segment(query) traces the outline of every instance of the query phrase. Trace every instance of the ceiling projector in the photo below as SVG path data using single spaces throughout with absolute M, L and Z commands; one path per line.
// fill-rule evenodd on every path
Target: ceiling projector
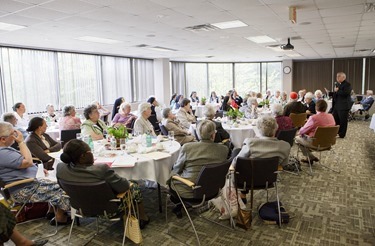
M 288 38 L 288 43 L 283 45 L 280 45 L 280 48 L 284 50 L 293 50 L 294 48 L 294 47 L 290 42 L 290 38 Z

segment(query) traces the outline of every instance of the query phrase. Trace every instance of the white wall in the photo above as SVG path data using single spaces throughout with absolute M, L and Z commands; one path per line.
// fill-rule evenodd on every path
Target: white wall
M 169 59 L 163 58 L 159 58 L 161 59 L 154 59 L 154 80 L 155 96 L 159 103 L 162 105 L 164 104 L 168 106 L 171 95 L 170 92 L 171 92 L 170 69 L 170 63 Z
M 283 60 L 282 65 L 283 80 L 282 87 L 282 91 L 285 91 L 289 94 L 292 90 L 292 83 L 293 65 L 293 60 Z M 286 65 L 287 66 L 291 67 L 291 72 L 289 74 L 285 74 L 283 71 L 283 69 Z

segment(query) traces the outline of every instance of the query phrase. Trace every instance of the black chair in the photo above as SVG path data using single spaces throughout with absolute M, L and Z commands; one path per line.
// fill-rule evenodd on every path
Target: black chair
M 215 114 L 215 118 L 219 118 L 218 117 L 222 118 L 223 116 L 223 110 L 218 110 Z
M 295 138 L 298 128 L 294 128 L 286 130 L 280 130 L 277 135 L 277 139 L 282 140 L 289 143 L 291 147 L 293 146 Z M 294 163 L 297 170 L 297 174 L 295 173 L 284 170 L 283 171 L 296 175 L 299 175 L 299 171 L 300 171 L 296 163 Z
M 198 176 L 198 177 L 194 183 L 177 175 L 171 177 L 171 187 L 175 192 L 185 211 L 188 217 L 194 231 L 199 246 L 200 245 L 200 241 L 195 227 L 187 208 L 194 208 L 194 209 L 203 207 L 209 200 L 215 197 L 219 194 L 220 189 L 225 185 L 225 181 L 228 170 L 231 163 L 232 159 L 230 159 L 220 164 L 213 164 L 207 165 L 202 167 Z M 187 186 L 191 188 L 193 193 L 193 199 L 185 199 L 176 191 L 175 186 L 176 182 Z M 167 207 L 170 195 L 168 193 L 166 205 Z M 168 210 L 166 206 L 166 222 L 168 224 L 167 218 Z
M 119 204 L 124 196 L 124 193 L 120 194 L 116 196 L 111 188 L 105 181 L 101 181 L 89 183 L 75 182 L 71 182 L 60 179 L 58 179 L 58 182 L 61 187 L 66 193 L 69 196 L 70 200 L 71 207 L 75 209 L 76 211 L 73 216 L 71 227 L 69 232 L 68 243 L 70 243 L 70 240 L 72 231 L 76 217 L 80 218 L 89 217 L 95 217 L 97 230 L 94 236 L 98 234 L 99 231 L 98 220 L 99 217 L 104 218 L 110 221 L 119 221 L 121 218 L 121 216 L 111 217 L 109 216 L 118 213 Z M 122 246 L 124 245 L 125 237 L 125 233 L 124 233 Z
M 73 139 L 76 139 L 76 135 L 77 133 L 81 133 L 81 129 L 74 129 L 70 130 L 61 130 L 61 134 L 60 138 L 62 147 L 64 147 L 65 144 L 69 141 Z
M 168 136 L 168 131 L 165 126 L 160 123 L 159 124 L 159 125 L 162 135 L 167 136 Z
M 278 207 L 279 217 L 279 225 L 281 228 L 281 221 L 280 204 L 277 185 L 277 176 L 279 172 L 278 169 L 279 161 L 279 157 L 265 158 L 250 158 L 238 157 L 236 161 L 235 172 L 235 181 L 236 187 L 240 190 L 246 191 L 250 191 L 250 200 L 251 212 L 253 209 L 253 194 L 254 190 L 266 189 L 267 195 L 267 203 L 268 201 L 268 188 L 272 188 L 275 187 L 276 191 L 276 195 Z

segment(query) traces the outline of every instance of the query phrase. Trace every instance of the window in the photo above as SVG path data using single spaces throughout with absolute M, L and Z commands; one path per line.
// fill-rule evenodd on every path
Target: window
M 208 95 L 207 71 L 207 64 L 205 63 L 186 63 L 186 86 L 187 90 L 186 95 L 183 96 L 189 97 L 192 91 L 196 91 L 199 98 L 200 97 L 207 97 Z
M 18 102 L 22 102 L 25 104 L 27 112 L 31 112 L 44 111 L 47 104 L 50 103 L 57 105 L 58 101 L 57 92 L 57 76 L 55 67 L 56 63 L 55 59 L 54 52 L 39 51 L 20 49 L 6 48 L 2 48 L 1 57 L 2 62 L 3 82 L 2 86 L 5 92 L 5 111 L 12 111 L 12 106 Z
M 99 83 L 101 83 L 100 66 L 100 56 L 64 53 L 58 53 L 58 61 L 60 92 L 60 105 L 65 106 L 63 105 L 71 104 L 78 108 L 86 106 L 94 101 L 100 101 L 99 90 Z
M 105 56 L 102 59 L 102 72 L 103 84 L 102 88 L 103 94 L 103 105 L 113 104 L 115 100 L 120 97 L 124 97 L 127 102 L 133 101 L 132 94 L 133 96 L 131 81 L 131 60 L 128 58 L 113 57 Z
M 281 64 L 280 62 L 270 62 L 268 63 L 262 63 L 262 94 L 265 94 L 266 90 L 270 89 L 272 93 L 273 95 L 277 89 L 281 91 L 282 87 Z
M 243 96 L 250 91 L 260 92 L 260 63 L 238 63 L 236 64 L 235 65 L 235 87 L 238 93 L 242 96 Z
M 135 90 L 133 101 L 147 101 L 148 97 L 155 94 L 154 85 L 154 81 L 153 62 L 152 60 L 136 59 L 133 60 L 134 74 L 134 84 Z
M 222 95 L 225 96 L 228 91 L 232 89 L 233 89 L 233 70 L 232 63 L 227 63 L 219 64 L 213 63 L 215 64 L 208 64 L 209 78 L 209 91 L 207 95 L 209 96 L 211 92 L 211 91 L 215 91 L 218 96 Z

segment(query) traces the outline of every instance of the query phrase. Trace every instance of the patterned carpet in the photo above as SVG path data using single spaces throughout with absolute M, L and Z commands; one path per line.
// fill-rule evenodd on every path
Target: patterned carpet
M 250 231 L 245 231 L 241 229 L 231 230 L 218 226 L 196 216 L 193 217 L 202 245 L 326 245 L 375 245 L 375 178 L 375 166 L 374 162 L 375 152 L 375 133 L 369 129 L 369 121 L 351 121 L 349 125 L 348 133 L 346 139 L 338 139 L 335 148 L 336 154 L 332 156 L 323 155 L 329 158 L 323 158 L 324 164 L 341 169 L 341 174 L 334 173 L 320 166 L 313 165 L 315 176 L 307 175 L 307 166 L 302 164 L 303 171 L 301 176 L 296 176 L 284 173 L 279 190 L 281 199 L 287 211 L 294 215 L 289 224 L 283 225 L 281 229 L 274 225 L 266 225 L 255 215 Z M 165 214 L 159 214 L 157 206 L 157 191 L 150 189 L 143 189 L 146 202 L 146 209 L 152 221 L 143 232 L 144 245 L 185 245 L 196 245 L 195 237 L 186 215 L 180 221 L 169 210 L 169 227 L 165 222 Z M 90 241 L 95 231 L 95 224 L 93 220 L 82 220 L 81 226 L 74 228 L 71 245 L 121 245 L 123 227 L 121 223 L 101 223 L 100 228 L 101 233 Z M 38 238 L 47 233 L 52 231 L 53 227 L 48 225 L 46 220 L 40 220 L 18 225 L 18 229 L 31 238 Z M 67 245 L 69 227 L 60 227 L 57 235 L 50 238 L 48 245 Z M 255 200 L 256 206 L 265 201 L 265 191 L 256 193 Z M 274 192 L 271 192 L 271 200 L 275 200 Z M 128 239 L 125 245 L 134 245 Z M 218 217 L 207 210 L 211 217 Z M 295 145 L 291 152 L 296 153 Z M 165 194 L 163 194 L 163 204 L 165 200 Z M 5 245 L 14 245 L 10 243 Z

